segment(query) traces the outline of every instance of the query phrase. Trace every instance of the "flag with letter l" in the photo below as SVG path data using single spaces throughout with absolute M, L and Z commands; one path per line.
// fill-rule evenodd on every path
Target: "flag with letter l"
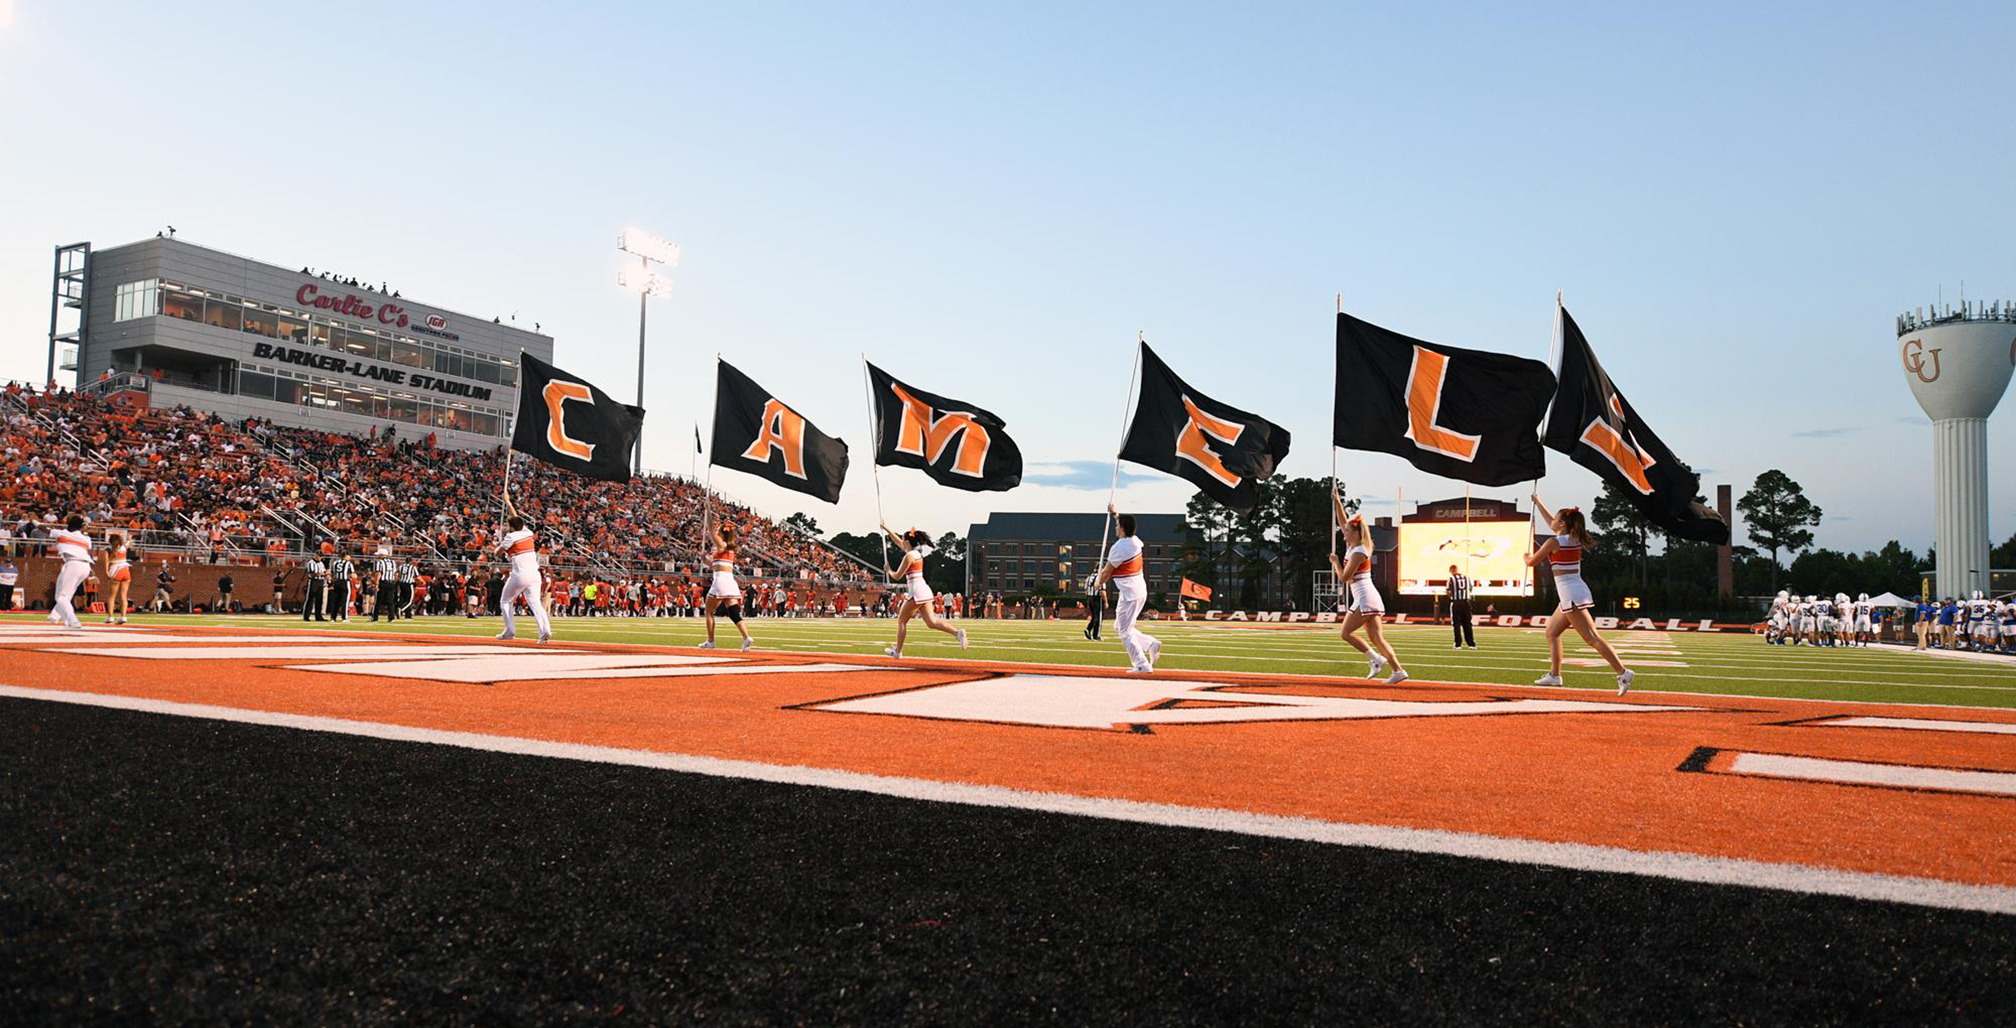
M 916 468 L 941 485 L 969 491 L 1002 491 L 1014 488 L 1021 480 L 1023 465 L 1021 451 L 1005 431 L 1004 420 L 976 406 L 923 391 L 899 381 L 872 364 L 868 364 L 877 425 L 875 464 Z
M 747 472 L 784 487 L 837 503 L 849 463 L 846 443 L 819 431 L 812 423 L 731 365 L 721 360 L 717 364 L 717 393 L 709 464 Z
M 1270 476 L 1289 450 L 1290 432 L 1264 419 L 1201 394 L 1182 381 L 1145 343 L 1141 343 L 1141 396 L 1120 453 L 1120 458 L 1184 478 L 1218 503 L 1241 512 L 1250 511 L 1258 502 L 1257 482 Z
M 1602 369 L 1586 339 L 1564 307 L 1561 311 L 1562 335 L 1560 378 L 1545 436 L 1545 445 L 1565 454 L 1618 489 L 1650 521 L 1668 534 L 1695 541 L 1726 545 L 1731 529 L 1719 513 L 1698 502 L 1699 476 L 1677 458 L 1645 424 Z
M 522 351 L 518 409 L 511 448 L 545 462 L 593 478 L 627 483 L 631 477 L 630 461 L 645 413 L 644 408 L 620 403 L 587 382 Z
M 1337 321 L 1335 396 L 1333 442 L 1343 448 L 1385 452 L 1402 456 L 1421 471 L 1481 485 L 1502 486 L 1543 476 L 1546 461 L 1537 434 L 1554 390 L 1554 376 L 1543 362 L 1496 353 L 1459 348 L 1414 339 L 1341 313 Z

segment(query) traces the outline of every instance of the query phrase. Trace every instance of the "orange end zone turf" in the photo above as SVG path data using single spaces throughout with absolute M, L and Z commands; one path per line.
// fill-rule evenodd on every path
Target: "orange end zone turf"
M 0 626 L 0 685 L 135 697 L 434 729 L 1353 823 L 1427 829 L 1928 878 L 1975 885 L 2016 885 L 2016 712 L 1647 693 L 1620 699 L 1584 692 L 1416 681 L 1390 688 L 1361 680 L 1175 672 L 1143 678 L 1094 669 L 973 662 L 728 654 L 671 648 L 564 643 L 544 647 L 432 636 L 350 636 L 251 630 L 91 630 L 65 634 L 17 620 Z

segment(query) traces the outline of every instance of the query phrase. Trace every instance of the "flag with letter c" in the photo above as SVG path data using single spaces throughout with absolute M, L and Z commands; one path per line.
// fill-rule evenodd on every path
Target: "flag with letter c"
M 518 409 L 511 446 L 513 450 L 585 476 L 626 483 L 631 477 L 631 458 L 645 413 L 644 408 L 619 403 L 591 384 L 522 351 Z

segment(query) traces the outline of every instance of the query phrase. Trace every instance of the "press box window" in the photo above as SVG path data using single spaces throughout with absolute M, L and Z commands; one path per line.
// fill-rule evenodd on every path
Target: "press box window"
M 124 321 L 159 314 L 160 307 L 158 278 L 118 285 L 115 291 L 115 321 Z

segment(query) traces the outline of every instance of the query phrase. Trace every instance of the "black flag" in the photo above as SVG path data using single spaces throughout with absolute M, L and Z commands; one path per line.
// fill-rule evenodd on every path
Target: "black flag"
M 968 491 L 1002 491 L 1014 488 L 1021 480 L 1023 465 L 1021 451 L 1005 431 L 1005 421 L 976 406 L 917 389 L 868 364 L 878 430 L 875 458 L 876 464 L 918 468 L 939 484 Z
M 623 482 L 631 479 L 630 461 L 645 413 L 643 408 L 615 401 L 598 388 L 522 351 L 518 410 L 511 449 L 588 477 Z
M 837 503 L 848 464 L 846 443 L 822 433 L 806 419 L 723 360 L 718 363 L 717 392 L 710 463 L 754 474 L 781 486 Z
M 1222 505 L 1245 513 L 1257 504 L 1257 481 L 1269 477 L 1289 450 L 1290 432 L 1264 419 L 1207 397 L 1186 385 L 1145 343 L 1141 344 L 1141 396 L 1119 457 L 1184 478 Z
M 1649 521 L 1669 534 L 1694 541 L 1728 544 L 1731 530 L 1720 514 L 1697 501 L 1700 477 L 1674 455 L 1643 422 L 1604 372 L 1584 336 L 1564 308 L 1560 312 L 1562 331 L 1560 378 L 1544 442 L 1610 483 L 1633 502 Z
M 1414 339 L 1341 313 L 1338 317 L 1333 441 L 1339 447 L 1386 452 L 1402 456 L 1421 471 L 1482 485 L 1497 486 L 1540 478 L 1546 461 L 1537 434 L 1554 389 L 1554 376 L 1544 363 L 1502 354 L 1453 347 Z

